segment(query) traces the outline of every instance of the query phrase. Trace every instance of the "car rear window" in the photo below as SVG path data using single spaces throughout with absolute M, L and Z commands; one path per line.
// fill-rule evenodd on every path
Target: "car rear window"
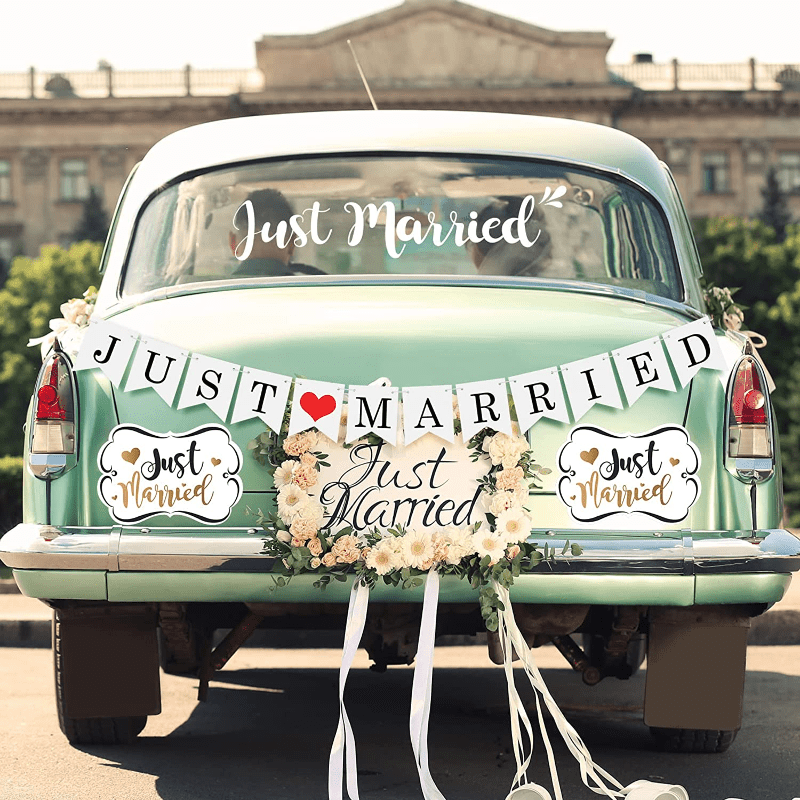
M 637 289 L 681 301 L 682 286 L 666 223 L 659 208 L 644 192 L 623 180 L 572 167 L 525 160 L 406 155 L 309 158 L 264 161 L 209 171 L 167 186 L 150 200 L 139 217 L 121 288 L 126 297 L 174 285 L 224 281 L 236 282 L 322 276 L 484 276 L 489 284 L 506 278 L 589 282 Z

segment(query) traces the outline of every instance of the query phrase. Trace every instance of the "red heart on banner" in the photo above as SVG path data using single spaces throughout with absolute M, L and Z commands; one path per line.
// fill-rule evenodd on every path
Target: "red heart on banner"
M 318 397 L 312 392 L 305 392 L 300 399 L 300 406 L 315 422 L 333 412 L 337 405 L 334 397 L 330 395 L 325 395 Z

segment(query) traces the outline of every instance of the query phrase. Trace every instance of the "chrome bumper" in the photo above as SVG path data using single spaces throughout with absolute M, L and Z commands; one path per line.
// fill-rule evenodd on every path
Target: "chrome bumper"
M 261 554 L 263 534 L 260 530 L 240 528 L 190 529 L 115 528 L 110 529 L 66 528 L 21 523 L 0 539 L 0 558 L 8 567 L 25 570 L 92 570 L 112 572 L 194 572 L 265 573 L 271 572 L 274 559 Z M 554 563 L 540 565 L 537 571 L 566 574 L 681 575 L 699 575 L 756 573 L 788 573 L 800 570 L 800 539 L 788 531 L 776 529 L 753 532 L 696 532 L 676 537 L 676 531 L 634 533 L 570 531 L 535 531 L 529 539 L 554 549 L 556 555 Z M 580 556 L 560 555 L 566 540 L 580 544 L 584 551 Z

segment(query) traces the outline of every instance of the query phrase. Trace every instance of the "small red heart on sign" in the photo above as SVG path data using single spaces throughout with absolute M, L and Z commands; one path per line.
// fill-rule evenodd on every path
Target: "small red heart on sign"
M 300 406 L 315 422 L 333 412 L 337 405 L 334 397 L 330 395 L 325 395 L 318 397 L 312 392 L 305 392 L 300 399 Z

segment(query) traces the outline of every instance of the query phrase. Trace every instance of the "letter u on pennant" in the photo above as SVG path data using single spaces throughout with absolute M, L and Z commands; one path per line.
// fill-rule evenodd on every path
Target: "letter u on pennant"
M 189 353 L 176 346 L 156 340 L 142 338 L 137 349 L 125 387 L 126 392 L 144 388 L 153 388 L 167 404 L 172 405 L 180 382 Z

